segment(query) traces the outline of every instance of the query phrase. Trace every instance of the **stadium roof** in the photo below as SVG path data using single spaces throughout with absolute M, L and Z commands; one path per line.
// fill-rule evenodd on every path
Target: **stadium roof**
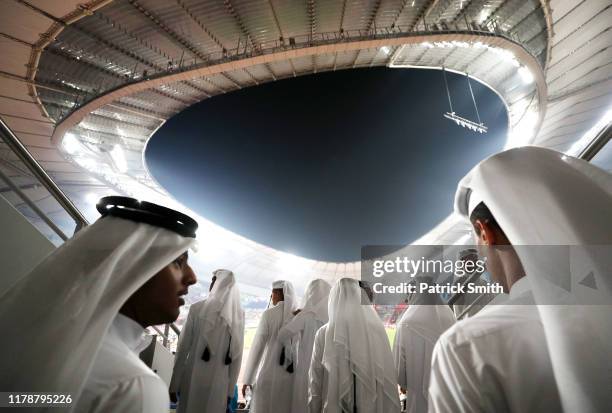
M 183 209 L 148 173 L 142 154 L 148 139 L 168 118 L 196 102 L 221 94 L 271 81 L 325 71 L 377 66 L 396 68 L 440 68 L 468 75 L 492 88 L 507 105 L 509 130 L 506 147 L 535 144 L 576 155 L 611 117 L 612 5 L 608 0 L 571 1 L 555 0 L 422 0 L 333 1 L 309 0 L 298 6 L 295 2 L 251 0 L 198 1 L 194 0 L 62 0 L 6 0 L 0 18 L 0 116 L 72 200 L 93 221 L 96 215 L 93 205 L 98 197 L 117 192 Z M 196 258 L 200 275 L 219 267 L 234 269 L 243 283 L 255 289 L 268 286 L 274 278 L 291 278 L 301 287 L 312 275 L 329 279 L 359 275 L 359 263 L 337 263 L 307 260 L 252 242 L 199 217 L 200 250 Z M 4 145 L 0 147 L 0 168 L 69 234 L 74 229 L 69 218 Z M 453 214 L 415 243 L 450 244 L 465 242 L 466 226 Z M 36 220 L 10 189 L 3 189 L 3 195 Z M 37 220 L 37 226 L 51 238 L 53 233 Z M 202 285 L 193 298 L 204 292 Z

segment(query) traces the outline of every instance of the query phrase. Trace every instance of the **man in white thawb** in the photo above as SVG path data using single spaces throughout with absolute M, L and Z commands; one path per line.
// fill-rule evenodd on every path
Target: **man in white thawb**
M 292 320 L 281 329 L 278 335 L 278 339 L 288 350 L 295 347 L 291 341 L 297 339 L 297 350 L 296 357 L 292 357 L 295 369 L 295 375 L 291 413 L 308 413 L 308 377 L 315 335 L 319 328 L 328 322 L 328 299 L 331 286 L 325 281 L 321 279 L 314 279 L 308 285 L 304 296 L 302 309 Z
M 397 382 L 391 350 L 383 324 L 371 305 L 361 305 L 370 301 L 368 296 L 369 292 L 360 286 L 358 280 L 347 278 L 339 279 L 331 290 L 329 298 L 329 322 L 318 330 L 316 334 L 309 374 L 309 413 L 333 413 L 396 413 L 400 411 L 400 405 L 397 388 Z
M 293 285 L 288 281 L 281 280 L 273 282 L 271 299 L 273 306 L 264 311 L 257 329 L 246 366 L 242 391 L 243 397 L 249 385 L 253 392 L 253 398 L 251 402 L 251 413 L 277 413 L 291 412 L 291 405 L 293 392 L 294 366 L 286 355 L 290 349 L 286 349 L 278 339 L 278 333 L 283 326 L 290 322 L 296 309 L 296 300 Z
M 451 309 L 441 299 L 437 294 L 423 293 L 414 293 L 408 299 L 408 307 L 396 325 L 396 333 L 393 346 L 394 358 L 400 388 L 406 396 L 406 412 L 411 413 L 427 413 L 427 396 L 433 348 L 440 335 L 455 323 L 455 318 Z M 431 278 L 421 276 L 414 279 L 417 285 L 424 283 L 431 284 Z
M 571 295 L 555 283 L 555 276 L 562 277 L 564 258 L 536 246 L 559 245 L 605 245 L 609 248 L 612 242 L 612 177 L 586 162 L 543 148 L 525 147 L 502 152 L 480 163 L 460 182 L 455 201 L 455 211 L 470 219 L 481 255 L 487 258 L 487 267 L 493 280 L 503 285 L 510 297 L 501 305 L 492 305 L 469 319 L 459 322 L 441 336 L 434 351 L 429 395 L 431 412 L 477 412 L 608 411 L 612 406 L 612 397 L 603 382 L 609 381 L 612 356 L 609 343 L 604 337 L 611 334 L 609 325 L 601 322 L 610 315 L 606 306 L 554 305 L 564 301 Z M 610 278 L 609 254 L 589 257 L 594 273 Z M 606 285 L 606 280 L 599 279 L 599 285 Z
M 0 386 L 5 392 L 22 390 L 70 394 L 73 402 L 60 408 L 48 406 L 35 409 L 41 411 L 167 413 L 169 402 L 166 384 L 138 358 L 138 353 L 142 347 L 142 335 L 146 326 L 172 322 L 177 319 L 187 288 L 197 280 L 187 261 L 187 250 L 193 242 L 197 223 L 185 215 L 147 202 L 121 197 L 106 197 L 97 204 L 103 216 L 92 225 L 85 228 L 56 250 L 30 273 L 0 295 L 0 323 L 10 339 L 3 342 L 1 355 Z
M 240 296 L 234 274 L 227 270 L 217 270 L 213 274 L 209 297 L 192 305 L 179 339 L 170 389 L 171 394 L 178 392 L 180 396 L 177 413 L 214 412 L 225 413 L 229 401 L 234 395 L 234 391 L 241 364 L 244 338 L 244 313 L 240 304 Z

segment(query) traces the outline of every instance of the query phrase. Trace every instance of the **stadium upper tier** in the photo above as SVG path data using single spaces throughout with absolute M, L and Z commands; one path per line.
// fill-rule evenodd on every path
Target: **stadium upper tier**
M 443 0 L 309 1 L 301 2 L 238 0 L 199 1 L 193 0 L 65 0 L 57 3 L 43 0 L 5 0 L 0 18 L 0 43 L 3 57 L 0 61 L 0 116 L 72 200 L 92 221 L 96 216 L 93 204 L 98 197 L 112 193 L 125 194 L 182 209 L 148 174 L 142 153 L 149 138 L 168 118 L 196 102 L 221 94 L 275 80 L 326 71 L 376 66 L 442 69 L 465 74 L 495 90 L 507 106 L 509 131 L 506 147 L 536 144 L 575 154 L 586 145 L 595 131 L 611 119 L 612 5 L 609 0 Z M 219 267 L 232 268 L 247 285 L 266 288 L 274 278 L 291 278 L 300 285 L 314 275 L 328 279 L 359 275 L 359 263 L 336 263 L 307 260 L 260 245 L 200 218 L 198 269 L 201 274 Z M 72 223 L 44 189 L 36 185 L 21 164 L 3 145 L 0 168 L 69 234 Z M 465 226 L 453 214 L 416 242 L 455 244 L 465 235 Z M 9 190 L 4 195 L 29 214 Z M 40 229 L 53 236 L 41 222 Z

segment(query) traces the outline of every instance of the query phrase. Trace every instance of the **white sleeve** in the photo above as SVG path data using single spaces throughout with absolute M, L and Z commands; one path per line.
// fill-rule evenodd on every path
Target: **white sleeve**
M 245 372 L 243 380 L 245 384 L 253 385 L 261 360 L 264 351 L 270 334 L 268 324 L 268 313 L 266 310 L 263 314 L 259 324 L 249 353 L 249 357 L 245 367 Z
M 406 392 L 407 405 L 411 405 L 413 397 L 420 397 L 427 399 L 427 381 L 429 374 L 424 369 L 429 367 L 429 365 L 425 366 L 425 360 L 430 360 L 429 357 L 428 344 L 424 338 L 409 328 L 403 326 L 399 326 L 396 335 L 396 339 L 394 349 L 394 355 L 398 376 L 398 383 Z
M 322 362 L 325 342 L 325 333 L 326 329 L 322 327 L 316 332 L 314 343 L 312 357 L 309 372 L 308 407 L 310 413 L 318 413 L 322 412 L 323 400 L 323 383 L 324 367 Z
M 197 306 L 191 306 L 184 326 L 179 337 L 177 348 L 174 360 L 174 365 L 173 372 L 170 384 L 170 392 L 175 392 L 180 391 L 179 387 L 186 360 L 189 353 L 193 335 L 194 323 L 197 316 Z
M 160 378 L 151 376 L 140 376 L 121 382 L 115 387 L 94 400 L 88 413 L 167 413 L 169 408 L 169 402 L 168 389 Z
M 228 393 L 228 397 L 233 398 L 234 396 L 234 390 L 239 374 L 242 360 L 243 350 L 241 348 L 239 354 L 233 355 L 232 358 L 232 363 L 230 364 L 229 371 Z M 244 329 L 241 331 L 242 337 L 241 341 L 244 342 Z M 244 310 L 242 313 L 242 324 L 244 327 Z
M 406 361 L 404 352 L 403 339 L 403 329 L 400 324 L 396 324 L 396 333 L 394 338 L 393 351 L 394 360 L 395 364 L 398 383 L 400 387 L 405 389 L 406 385 L 405 381 L 406 373 Z
M 479 379 L 476 367 L 472 361 L 472 357 L 468 342 L 461 345 L 452 345 L 443 334 L 435 345 L 432 358 L 432 367 L 429 386 L 429 395 L 428 412 L 433 413 L 471 413 L 484 412 L 481 396 L 485 389 L 478 387 L 483 385 Z
M 292 320 L 279 330 L 278 336 L 277 336 L 280 343 L 285 346 L 289 345 L 292 338 L 305 328 L 305 324 L 306 318 L 306 314 L 298 313 Z

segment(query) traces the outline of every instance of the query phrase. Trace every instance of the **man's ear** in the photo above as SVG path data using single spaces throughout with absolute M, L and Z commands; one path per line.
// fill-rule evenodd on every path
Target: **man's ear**
M 497 239 L 497 235 L 495 231 L 492 227 L 488 222 L 477 219 L 474 224 L 475 228 L 482 245 L 496 245 L 498 240 Z

